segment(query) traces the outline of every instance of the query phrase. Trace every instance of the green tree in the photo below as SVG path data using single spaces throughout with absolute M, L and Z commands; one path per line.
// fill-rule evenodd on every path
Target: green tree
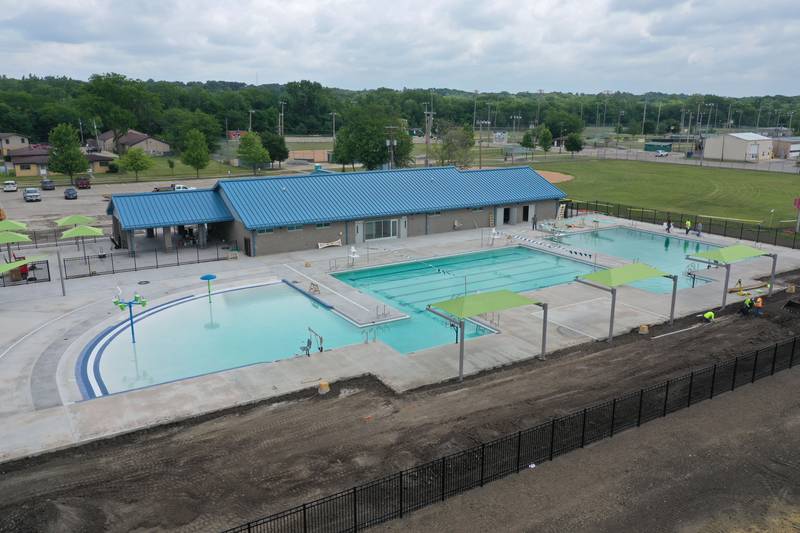
M 521 146 L 525 148 L 533 149 L 535 146 L 533 134 L 529 129 L 524 134 L 520 143 Z
M 572 153 L 573 157 L 575 152 L 579 152 L 583 150 L 584 142 L 582 138 L 579 134 L 575 133 L 570 133 L 567 137 L 564 145 L 567 150 Z
M 187 141 L 186 137 L 189 131 L 195 129 L 202 132 L 209 152 L 215 151 L 222 133 L 222 129 L 218 120 L 211 115 L 199 110 L 191 111 L 179 108 L 173 108 L 164 112 L 159 120 L 163 133 L 164 140 L 169 143 L 172 149 L 181 152 L 186 148 Z
M 388 115 L 385 109 L 380 106 L 370 105 L 355 110 L 346 116 L 346 124 L 337 133 L 337 146 L 342 139 L 345 144 L 340 148 L 337 162 L 342 163 L 341 155 L 345 154 L 350 162 L 359 162 L 367 169 L 376 169 L 387 163 L 389 159 L 389 153 L 386 143 L 392 136 L 397 143 L 393 147 L 394 160 L 392 164 L 396 167 L 405 167 L 413 163 L 412 153 L 413 147 L 411 139 L 407 132 L 407 126 L 404 121 Z
M 86 171 L 89 165 L 88 160 L 81 151 L 78 132 L 74 127 L 69 124 L 62 123 L 49 132 L 49 142 L 51 146 L 48 163 L 48 168 L 54 172 L 68 175 L 70 179 L 70 184 L 73 184 L 73 177 L 75 173 Z
M 441 141 L 436 147 L 436 152 L 441 165 L 448 164 L 465 167 L 469 165 L 472 161 L 472 148 L 475 143 L 474 136 L 474 132 L 470 126 L 462 127 L 450 125 L 439 129 L 441 133 Z
M 120 167 L 127 172 L 134 171 L 136 181 L 138 181 L 139 173 L 152 167 L 154 161 L 140 148 L 132 148 L 128 150 L 119 158 L 118 163 Z
M 254 177 L 259 167 L 266 165 L 271 161 L 269 151 L 263 146 L 261 138 L 257 133 L 251 132 L 244 135 L 240 138 L 240 142 L 237 153 L 242 162 L 252 167 Z
M 185 142 L 184 147 L 181 153 L 181 161 L 196 170 L 196 176 L 199 177 L 199 170 L 207 167 L 210 161 L 209 151 L 205 136 L 199 129 L 191 129 L 185 133 Z
M 545 128 L 541 132 L 538 138 L 538 143 L 541 148 L 546 152 L 547 152 L 552 148 L 553 138 L 552 134 L 549 129 Z
M 167 159 L 167 164 L 171 171 L 171 175 L 173 175 L 174 177 L 175 161 L 172 159 Z
M 262 141 L 269 154 L 272 161 L 277 161 L 279 164 L 287 159 L 288 159 L 289 153 L 284 137 L 272 132 L 265 132 L 261 134 Z
M 350 164 L 353 169 L 356 161 L 354 144 L 349 130 L 343 127 L 337 134 L 337 135 L 332 156 L 334 162 L 342 165 L 342 172 L 345 172 L 345 166 Z

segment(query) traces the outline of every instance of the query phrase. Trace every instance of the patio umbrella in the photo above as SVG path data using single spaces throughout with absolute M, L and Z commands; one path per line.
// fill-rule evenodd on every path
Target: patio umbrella
M 9 262 L 12 260 L 11 249 L 10 245 L 16 243 L 27 242 L 31 242 L 31 240 L 28 236 L 18 233 L 10 231 L 0 231 L 0 245 L 5 244 L 7 245 L 8 258 Z
M 81 238 L 84 254 L 85 262 L 87 258 L 84 237 L 95 237 L 103 235 L 103 229 L 82 225 L 78 225 L 73 228 L 64 232 L 61 237 L 61 239 Z
M 96 223 L 96 218 L 84 215 L 70 215 L 57 220 L 56 219 L 56 224 L 60 227 L 67 226 L 71 226 L 86 225 Z
M 12 231 L 25 230 L 28 226 L 24 223 L 8 219 L 1 221 L 0 222 L 0 231 Z

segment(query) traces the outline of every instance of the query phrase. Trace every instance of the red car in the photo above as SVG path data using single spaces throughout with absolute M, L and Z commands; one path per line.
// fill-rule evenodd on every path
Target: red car
M 91 188 L 91 184 L 89 178 L 85 177 L 81 177 L 83 178 L 78 178 L 76 181 L 76 185 L 78 189 L 89 189 Z

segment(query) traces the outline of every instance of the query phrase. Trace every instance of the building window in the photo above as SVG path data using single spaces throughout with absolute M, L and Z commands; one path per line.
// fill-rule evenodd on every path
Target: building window
M 257 233 L 260 234 L 268 234 L 273 233 L 274 229 L 272 228 L 264 228 L 266 229 L 261 229 L 257 230 Z
M 471 208 L 471 211 L 476 212 L 483 211 L 483 207 L 474 207 L 476 208 Z
M 287 231 L 298 231 L 302 230 L 303 226 L 301 225 L 290 225 L 286 227 Z
M 31 169 L 31 165 L 29 164 L 20 164 L 20 169 L 23 170 L 29 170 Z
M 430 216 L 437 216 L 441 215 L 441 211 L 437 211 L 430 213 Z
M 326 228 L 330 227 L 332 225 L 328 222 L 323 222 L 325 223 L 318 223 L 314 226 L 319 229 Z
M 376 239 L 396 237 L 398 236 L 398 219 L 387 219 L 383 220 L 378 220 L 368 221 L 364 223 L 365 240 L 369 240 Z

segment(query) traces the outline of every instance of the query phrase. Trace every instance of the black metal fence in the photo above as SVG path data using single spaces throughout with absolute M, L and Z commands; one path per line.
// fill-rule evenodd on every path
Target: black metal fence
M 352 532 L 395 518 L 524 469 L 655 419 L 794 366 L 800 346 L 796 337 L 722 363 L 718 363 L 669 380 L 575 412 L 457 453 L 394 474 L 227 530 L 231 532 L 265 533 Z
M 49 262 L 46 260 L 32 262 L 25 266 L 14 271 L 0 275 L 0 286 L 4 287 L 51 281 Z
M 735 221 L 700 215 L 638 207 L 599 201 L 569 201 L 564 215 L 568 217 L 580 216 L 584 214 L 597 213 L 622 218 L 656 224 L 662 224 L 668 220 L 672 221 L 676 233 L 683 230 L 685 221 L 689 219 L 692 223 L 692 230 L 697 229 L 702 223 L 702 232 L 761 243 L 787 247 L 794 249 L 800 247 L 800 239 L 792 227 L 768 227 L 761 224 Z
M 63 259 L 65 278 L 69 279 L 100 275 L 152 269 L 224 260 L 238 256 L 239 247 L 236 241 L 212 244 L 205 247 L 195 246 L 180 246 L 171 251 L 160 251 L 156 249 L 136 252 L 123 251 L 67 258 Z
M 32 248 L 51 247 L 55 246 L 57 247 L 80 246 L 80 239 L 61 239 L 61 236 L 65 230 L 71 229 L 68 227 L 62 227 L 44 230 L 19 231 L 27 236 L 32 240 L 29 242 L 11 244 L 12 249 L 19 250 Z M 96 237 L 85 238 L 85 243 L 98 243 L 98 238 Z M 104 239 L 110 244 L 108 235 L 99 238 Z

